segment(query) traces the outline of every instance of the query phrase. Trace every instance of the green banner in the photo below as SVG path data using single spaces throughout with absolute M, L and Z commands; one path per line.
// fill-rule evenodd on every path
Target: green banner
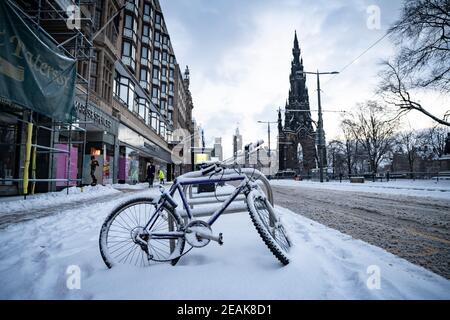
M 64 55 L 48 37 L 41 31 L 39 37 L 16 12 L 7 1 L 1 0 L 0 5 L 0 100 L 4 103 L 18 105 L 43 114 L 58 121 L 71 121 L 73 115 L 74 97 L 76 74 L 76 61 Z

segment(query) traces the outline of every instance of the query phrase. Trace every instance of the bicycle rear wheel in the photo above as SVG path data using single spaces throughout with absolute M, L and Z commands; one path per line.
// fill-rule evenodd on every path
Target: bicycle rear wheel
M 288 255 L 291 244 L 285 229 L 270 203 L 263 193 L 263 192 L 257 189 L 253 189 L 247 196 L 247 205 L 252 220 L 259 234 L 269 249 L 281 263 L 285 265 L 289 264 L 289 260 Z
M 160 262 L 171 262 L 173 266 L 177 263 L 183 252 L 185 243 L 184 237 L 175 239 L 142 239 L 149 244 L 147 246 L 136 240 L 138 235 L 145 233 L 144 228 L 147 223 L 155 213 L 155 204 L 151 198 L 140 198 L 133 199 L 117 207 L 106 219 L 101 229 L 99 241 L 100 251 L 105 264 L 110 268 L 118 264 L 129 264 L 142 267 L 150 265 L 151 261 Z M 159 213 L 156 221 L 150 231 L 157 232 L 163 232 L 178 231 L 182 230 L 183 223 L 181 217 L 168 207 L 163 209 Z

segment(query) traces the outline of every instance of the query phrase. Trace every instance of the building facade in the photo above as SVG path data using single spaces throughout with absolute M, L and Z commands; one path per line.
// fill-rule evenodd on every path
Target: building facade
M 306 78 L 304 72 L 302 59 L 298 41 L 297 34 L 295 33 L 293 52 L 293 59 L 291 65 L 290 84 L 289 97 L 285 106 L 284 121 L 283 125 L 281 109 L 278 114 L 278 140 L 279 170 L 292 170 L 304 175 L 310 175 L 313 168 L 316 168 L 316 160 L 315 133 L 313 129 L 310 110 L 309 101 L 308 90 L 306 86 Z
M 214 143 L 213 154 L 212 156 L 216 158 L 217 158 L 218 161 L 223 161 L 223 153 L 222 142 L 222 138 L 220 137 L 216 137 Z
M 36 192 L 54 191 L 69 185 L 91 184 L 89 159 L 93 156 L 101 163 L 95 174 L 99 183 L 103 184 L 121 182 L 128 183 L 143 182 L 146 178 L 146 167 L 151 162 L 165 171 L 169 180 L 191 168 L 176 161 L 180 155 L 172 154 L 172 149 L 177 142 L 172 133 L 180 128 L 192 133 L 192 98 L 189 88 L 189 69 L 182 73 L 176 59 L 162 11 L 158 0 L 107 0 L 83 1 L 79 8 L 82 25 L 70 29 L 70 15 L 66 13 L 66 6 L 73 1 L 36 1 L 15 0 L 14 7 L 37 34 L 44 33 L 76 60 L 77 77 L 74 101 L 74 121 L 70 124 L 56 122 L 51 115 L 39 114 L 21 106 L 7 106 L 2 104 L 0 110 L 0 130 L 7 132 L 2 141 L 2 156 L 0 160 L 0 194 L 21 194 L 21 180 L 23 172 L 26 121 L 34 121 L 32 141 L 53 151 L 45 153 L 37 152 L 37 168 L 30 174 L 43 181 L 36 184 Z M 57 178 L 73 178 L 68 182 L 57 182 Z
M 236 128 L 235 134 L 233 136 L 233 155 L 235 159 L 237 158 L 242 150 L 242 136 L 239 132 L 239 128 Z

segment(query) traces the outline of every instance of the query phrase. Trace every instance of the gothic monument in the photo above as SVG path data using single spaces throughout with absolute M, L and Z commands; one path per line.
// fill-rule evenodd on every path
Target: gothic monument
M 310 175 L 312 169 L 316 168 L 316 158 L 315 133 L 312 124 L 309 102 L 308 90 L 305 84 L 306 80 L 303 67 L 303 63 L 296 32 L 295 35 L 293 53 L 293 59 L 291 67 L 289 99 L 286 103 L 284 118 L 284 127 L 282 121 L 281 109 L 278 113 L 278 140 L 279 162 L 279 170 L 291 169 L 302 175 Z

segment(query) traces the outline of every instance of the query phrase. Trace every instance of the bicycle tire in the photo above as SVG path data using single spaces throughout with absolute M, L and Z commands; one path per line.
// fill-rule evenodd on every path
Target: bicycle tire
M 278 220 L 275 211 L 268 200 L 263 193 L 264 192 L 254 189 L 247 194 L 247 206 L 252 221 L 257 231 L 269 249 L 274 255 L 283 265 L 287 265 L 290 261 L 288 256 L 289 248 L 291 247 L 291 243 L 282 224 Z M 277 229 L 280 235 L 280 239 L 278 239 L 272 234 L 276 232 L 271 232 L 270 227 L 267 222 L 264 221 L 264 217 L 262 217 L 263 210 L 267 212 L 270 220 L 270 218 L 277 222 L 277 226 L 273 229 Z M 280 241 L 280 240 L 284 242 L 284 246 Z
M 112 224 L 120 215 L 128 209 L 140 204 L 147 205 L 151 207 L 156 206 L 152 198 L 135 198 L 123 203 L 114 209 L 106 218 L 101 228 L 99 240 L 99 246 L 101 255 L 104 262 L 108 268 L 112 268 L 115 264 L 122 264 L 112 257 L 108 245 L 109 232 Z M 166 206 L 162 209 L 166 210 L 173 220 L 176 226 L 177 231 L 182 230 L 183 228 L 183 220 L 170 206 Z M 164 261 L 152 260 L 156 262 L 171 262 L 172 266 L 178 262 L 181 257 L 184 250 L 185 241 L 184 237 L 177 240 L 182 242 L 175 245 L 175 250 L 180 250 L 179 256 L 173 259 Z M 149 259 L 143 259 L 139 266 L 146 266 L 150 265 Z M 122 236 L 124 238 L 123 242 L 133 240 L 131 234 L 131 229 L 129 239 L 126 239 L 125 229 Z M 127 220 L 126 223 L 122 221 L 124 227 L 129 225 L 131 221 Z M 145 253 L 141 248 L 137 248 L 138 256 L 140 253 L 142 258 L 143 253 L 138 250 L 141 250 Z M 143 227 L 146 222 L 144 217 L 143 224 L 138 227 Z M 131 243 L 129 244 L 136 250 Z M 124 264 L 132 264 L 130 263 L 121 263 Z M 134 246 L 138 246 L 135 242 Z

